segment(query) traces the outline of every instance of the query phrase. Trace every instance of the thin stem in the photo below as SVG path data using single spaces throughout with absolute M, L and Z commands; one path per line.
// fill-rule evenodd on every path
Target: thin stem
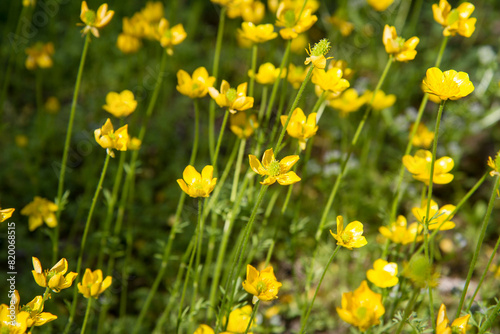
M 213 157 L 212 163 L 214 170 L 214 174 L 217 170 L 217 160 L 220 149 L 220 148 L 225 130 L 229 114 L 229 110 L 226 110 L 219 134 L 218 139 Z
M 259 301 L 258 299 L 253 308 L 252 313 L 245 331 L 244 334 L 247 334 L 250 329 L 252 325 L 252 322 L 256 314 L 260 304 L 260 299 Z
M 413 307 L 416 300 L 418 296 L 419 289 L 418 288 L 414 288 L 412 295 L 404 311 L 402 321 L 401 321 L 395 334 L 400 334 L 409 316 L 413 310 Z M 433 321 L 434 317 L 433 319 L 432 317 L 432 323 Z
M 93 298 L 91 296 L 89 299 L 88 297 L 88 302 L 87 304 L 85 316 L 83 322 L 82 328 L 80 334 L 84 334 L 85 332 L 89 317 L 91 309 L 92 301 Z
M 196 258 L 195 263 L 194 272 L 193 287 L 193 291 L 191 303 L 191 313 L 193 312 L 196 301 L 199 288 L 200 269 L 201 257 L 201 253 L 203 240 L 204 224 L 204 219 L 202 207 L 203 207 L 202 200 L 201 198 L 198 198 L 199 216 L 198 222 L 199 228 L 198 234 Z
M 497 317 L 499 315 L 500 309 L 500 302 L 498 302 L 495 308 L 483 325 L 481 327 L 478 333 L 479 334 L 483 334 L 491 327 L 493 322 Z
M 239 149 L 236 164 L 235 174 L 234 175 L 232 188 L 230 200 L 233 202 L 236 200 L 237 191 L 239 182 L 239 177 L 241 169 L 242 162 L 246 144 L 246 138 L 241 138 L 240 141 Z
M 198 99 L 194 99 L 195 119 L 195 131 L 193 143 L 193 146 L 189 163 L 191 165 L 193 165 L 195 161 L 197 153 L 199 138 L 199 103 Z
M 265 84 L 262 91 L 262 95 L 260 108 L 258 114 L 258 123 L 261 124 L 264 115 L 265 107 L 266 107 L 268 91 L 269 87 L 266 85 Z
M 248 96 L 254 97 L 254 87 L 256 71 L 257 56 L 258 50 L 258 45 L 254 44 L 252 47 L 251 69 L 252 76 L 251 74 L 250 78 L 249 87 L 249 92 Z

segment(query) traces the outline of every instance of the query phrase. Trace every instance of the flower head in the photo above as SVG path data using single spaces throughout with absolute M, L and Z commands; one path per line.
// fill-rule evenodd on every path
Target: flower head
M 238 35 L 242 38 L 250 41 L 257 44 L 266 42 L 273 39 L 277 37 L 278 33 L 274 32 L 274 25 L 270 24 L 255 25 L 254 23 L 250 22 L 243 22 L 240 29 L 238 29 Z
M 342 70 L 342 78 L 346 79 L 347 80 L 351 79 L 354 73 L 354 70 L 348 67 L 348 63 L 344 60 L 339 60 L 332 60 L 329 64 L 329 68 L 338 68 Z
M 252 312 L 252 308 L 249 304 L 240 308 L 233 310 L 229 315 L 229 320 L 227 324 L 226 332 L 220 333 L 222 334 L 244 333 L 250 321 Z M 252 322 L 249 329 L 253 327 L 255 321 Z M 224 317 L 224 324 L 226 320 Z M 251 334 L 251 332 L 247 333 Z
M 27 58 L 25 62 L 26 68 L 30 70 L 34 70 L 38 68 L 49 68 L 53 66 L 53 62 L 51 57 L 54 53 L 54 46 L 52 42 L 46 43 L 37 42 L 32 46 L 26 49 Z
M 180 93 L 187 96 L 191 98 L 200 98 L 206 96 L 208 92 L 208 88 L 213 86 L 215 81 L 215 77 L 209 76 L 208 72 L 205 67 L 199 67 L 194 71 L 191 77 L 187 72 L 183 70 L 179 70 L 177 73 L 178 84 L 176 88 Z
M 439 277 L 439 273 L 435 271 L 432 265 L 427 258 L 423 255 L 415 255 L 411 257 L 409 262 L 405 264 L 404 268 L 402 273 L 404 277 L 409 278 L 416 287 L 425 288 L 429 286 L 433 287 L 437 286 Z
M 270 301 L 278 298 L 277 295 L 282 284 L 283 283 L 278 282 L 274 274 L 272 266 L 270 266 L 259 272 L 257 269 L 250 265 L 247 265 L 247 273 L 246 280 L 242 283 L 244 290 L 253 295 L 254 295 L 253 300 L 254 305 L 257 301 L 257 300 Z
M 306 141 L 310 138 L 315 135 L 318 129 L 317 123 L 316 121 L 317 113 L 312 113 L 307 116 L 307 119 L 301 108 L 296 108 L 292 113 L 289 120 L 287 128 L 287 132 L 290 136 L 299 140 L 300 149 L 304 150 L 306 146 Z M 289 117 L 287 116 L 281 116 L 281 122 L 284 127 Z
M 12 216 L 12 215 L 15 210 L 14 208 L 5 209 L 1 209 L 1 206 L 0 208 L 0 223 L 3 222 Z
M 429 148 L 434 139 L 435 135 L 433 131 L 429 131 L 427 127 L 423 123 L 419 123 L 417 130 L 414 137 L 413 138 L 412 143 L 413 145 L 418 147 Z M 412 125 L 411 128 L 412 129 L 414 125 Z
M 296 174 L 296 173 L 290 170 L 292 167 L 299 159 L 298 155 L 287 156 L 280 161 L 276 160 L 272 149 L 267 149 L 264 153 L 262 160 L 262 165 L 255 155 L 249 155 L 249 160 L 250 166 L 254 172 L 262 176 L 268 176 L 260 183 L 264 185 L 270 185 L 278 181 L 279 184 L 284 185 L 290 185 L 302 180 Z
M 427 69 L 426 76 L 423 80 L 423 91 L 436 96 L 443 100 L 457 100 L 468 95 L 474 91 L 474 86 L 470 80 L 468 74 L 464 72 L 456 72 L 455 70 L 451 70 L 443 72 L 437 67 Z
M 383 35 L 383 42 L 385 49 L 388 54 L 394 55 L 396 61 L 405 62 L 409 61 L 414 59 L 417 53 L 415 49 L 419 42 L 419 38 L 415 36 L 407 40 L 403 39 L 402 37 L 398 37 L 395 27 L 387 25 L 385 25 Z
M 142 45 L 142 43 L 140 39 L 134 36 L 122 33 L 118 35 L 117 43 L 117 47 L 125 54 L 130 54 L 134 53 L 138 51 Z
M 377 259 L 373 265 L 373 269 L 369 269 L 366 274 L 369 281 L 376 285 L 377 287 L 382 288 L 392 287 L 396 285 L 399 280 L 397 276 L 398 272 L 398 267 L 396 263 L 392 262 L 390 263 L 382 259 Z
M 448 204 L 439 209 L 439 207 L 435 201 L 431 200 L 430 203 L 429 213 L 429 217 L 430 218 L 426 219 L 427 207 L 427 201 L 424 202 L 420 208 L 415 207 L 411 210 L 413 214 L 419 222 L 423 225 L 428 221 L 428 229 L 431 230 L 437 229 L 442 230 L 447 230 L 452 229 L 456 226 L 454 222 L 450 221 L 454 216 L 450 214 L 457 208 L 453 205 Z
M 444 27 L 443 36 L 455 36 L 457 33 L 465 37 L 470 37 L 475 30 L 475 24 L 477 19 L 470 17 L 475 8 L 473 4 L 466 2 L 460 4 L 457 8 L 452 10 L 450 4 L 445 0 L 440 0 L 439 5 L 433 3 L 432 8 L 433 14 L 435 21 L 439 23 Z
M 230 128 L 233 133 L 241 139 L 249 138 L 259 126 L 255 114 L 251 114 L 249 117 L 244 111 L 239 113 L 233 114 L 230 115 Z
M 331 47 L 329 40 L 325 38 L 316 43 L 312 49 L 309 46 L 309 50 L 305 49 L 309 57 L 307 57 L 304 63 L 306 65 L 312 63 L 315 68 L 320 69 L 325 69 L 326 65 L 326 60 L 334 57 L 330 57 L 326 58 L 325 55 L 329 52 Z
M 255 75 L 251 69 L 248 71 L 248 75 L 255 78 L 258 83 L 264 85 L 268 85 L 273 84 L 280 75 L 280 68 L 276 68 L 272 63 L 268 62 L 259 66 L 258 72 Z M 281 78 L 284 78 L 286 75 L 286 69 L 282 69 Z
M 28 204 L 21 210 L 21 214 L 29 217 L 29 230 L 33 231 L 40 226 L 45 222 L 49 227 L 53 228 L 57 226 L 57 221 L 55 213 L 58 209 L 58 206 L 54 203 L 44 198 L 38 197 L 40 196 L 35 196 L 33 202 Z
M 96 142 L 103 148 L 107 149 L 107 154 L 114 158 L 115 156 L 113 150 L 114 149 L 121 151 L 126 151 L 128 147 L 129 141 L 128 129 L 128 125 L 123 126 L 115 131 L 111 122 L 109 118 L 108 118 L 103 127 L 95 130 L 94 134 Z
M 407 226 L 407 221 L 405 217 L 400 214 L 397 218 L 396 222 L 392 222 L 388 227 L 383 226 L 379 228 L 379 232 L 385 237 L 389 239 L 396 244 L 400 244 L 405 245 L 415 242 L 419 242 L 423 240 L 423 236 L 419 235 L 423 229 L 416 222 Z
M 253 107 L 254 99 L 253 97 L 247 97 L 247 82 L 238 85 L 237 89 L 231 88 L 227 81 L 223 80 L 221 84 L 220 92 L 213 87 L 209 87 L 208 90 L 210 95 L 216 102 L 220 107 L 227 107 L 232 114 L 236 113 L 237 111 L 241 111 L 249 109 Z
M 163 17 L 164 15 L 164 7 L 163 2 L 159 1 L 148 1 L 145 7 L 141 9 L 140 13 L 144 20 L 148 22 L 158 23 Z
M 354 221 L 348 224 L 344 230 L 343 217 L 339 215 L 337 218 L 337 234 L 335 234 L 330 230 L 331 235 L 337 240 L 337 244 L 351 250 L 354 248 L 359 248 L 364 246 L 367 244 L 366 237 L 362 236 L 363 232 L 363 224 L 358 221 Z
M 255 24 L 260 23 L 263 19 L 265 15 L 265 6 L 263 2 L 257 1 L 249 0 L 251 1 L 242 1 L 240 6 L 237 8 L 233 6 L 229 6 L 228 11 L 228 17 L 232 17 L 229 15 L 236 15 L 242 17 L 243 21 L 247 22 L 251 22 Z
M 393 0 L 367 0 L 367 2 L 371 7 L 377 11 L 384 11 L 395 1 Z
M 385 309 L 382 303 L 382 295 L 374 292 L 369 288 L 366 281 L 362 281 L 361 285 L 353 292 L 342 293 L 342 308 L 337 307 L 336 309 L 340 318 L 350 324 L 356 327 L 363 332 L 372 326 L 380 324 L 379 318 L 385 313 Z
M 349 113 L 357 111 L 360 107 L 366 103 L 366 96 L 360 96 L 357 91 L 353 88 L 349 88 L 342 93 L 338 98 L 333 99 L 329 101 L 329 106 L 340 111 L 340 117 L 346 117 Z
M 441 304 L 438 313 L 436 321 L 436 334 L 450 334 L 454 333 L 459 334 L 466 334 L 468 321 L 470 317 L 470 313 L 464 316 L 458 318 L 453 321 L 450 328 L 449 321 L 446 311 L 446 306 L 443 304 Z
M 137 106 L 137 101 L 136 101 L 132 92 L 128 90 L 125 90 L 120 93 L 114 92 L 109 92 L 106 97 L 106 103 L 107 104 L 103 105 L 103 109 L 110 113 L 114 116 L 119 118 L 127 116 L 134 112 Z
M 183 42 L 187 35 L 182 24 L 178 24 L 170 28 L 169 22 L 164 18 L 162 18 L 159 23 L 157 33 L 157 37 L 162 47 L 166 49 L 166 51 L 169 55 L 173 55 L 173 46 L 177 45 Z
M 317 16 L 312 14 L 312 10 L 306 6 L 302 12 L 302 6 L 289 3 L 285 2 L 281 2 L 276 12 L 277 20 L 275 24 L 279 27 L 284 27 L 280 30 L 280 34 L 283 39 L 292 39 L 296 38 L 299 34 L 309 30 L 312 25 L 317 21 Z
M 432 160 L 432 153 L 427 150 L 418 150 L 414 156 L 409 155 L 405 155 L 402 160 L 403 164 L 409 172 L 413 174 L 413 178 L 422 182 L 428 185 L 430 180 L 430 172 Z M 452 158 L 446 156 L 436 160 L 434 164 L 433 179 L 433 184 L 448 184 L 453 180 L 454 176 L 449 173 L 454 166 L 454 162 Z
M 110 286 L 112 282 L 112 277 L 108 276 L 103 280 L 102 270 L 98 269 L 92 272 L 88 267 L 85 272 L 81 283 L 78 283 L 77 287 L 79 292 L 84 295 L 85 298 L 96 298 Z
M 178 179 L 177 182 L 182 190 L 191 197 L 195 198 L 200 197 L 208 197 L 213 190 L 217 182 L 217 178 L 213 178 L 213 167 L 210 165 L 205 166 L 202 171 L 201 175 L 193 166 L 189 165 L 184 169 L 183 175 L 183 179 Z
M 349 82 L 343 78 L 343 71 L 339 68 L 334 67 L 327 70 L 315 68 L 313 71 L 312 82 L 320 87 L 323 91 L 327 91 L 331 96 L 331 98 L 337 97 L 350 86 Z
M 21 312 L 25 312 L 29 314 L 29 318 L 25 321 L 28 327 L 37 326 L 41 326 L 53 320 L 57 319 L 57 316 L 52 314 L 48 312 L 43 312 L 44 305 L 42 296 L 37 296 L 30 302 L 20 308 L 19 306 L 20 302 L 20 298 L 19 294 L 17 290 L 15 290 L 13 295 L 12 295 L 10 304 L 14 306 L 14 310 L 17 315 Z
M 107 25 L 111 20 L 114 15 L 114 10 L 108 10 L 108 5 L 105 3 L 100 6 L 97 11 L 89 10 L 86 1 L 82 1 L 81 8 L 80 19 L 82 20 L 84 28 L 82 30 L 82 35 L 87 35 L 90 31 L 95 37 L 99 37 L 99 29 Z
M 204 324 L 201 324 L 195 331 L 193 334 L 214 334 L 214 330 L 209 326 Z
M 382 90 L 378 90 L 374 97 L 373 97 L 373 93 L 369 90 L 367 90 L 363 95 L 365 96 L 367 103 L 371 103 L 373 110 L 382 110 L 390 107 L 394 104 L 396 100 L 396 96 L 393 94 L 385 94 Z M 372 99 L 373 98 L 373 101 L 371 101 Z
M 28 312 L 22 311 L 11 314 L 10 304 L 9 306 L 5 304 L 0 304 L 0 333 L 15 334 L 22 334 L 26 333 L 28 326 L 28 319 L 30 315 Z
M 42 287 L 48 287 L 55 292 L 59 292 L 63 289 L 69 288 L 78 274 L 74 272 L 69 272 L 67 275 L 66 273 L 68 269 L 68 264 L 67 259 L 63 258 L 58 262 L 49 270 L 42 270 L 41 263 L 38 258 L 34 257 L 32 259 L 34 269 L 32 273 L 37 284 Z
M 290 63 L 288 71 L 288 75 L 287 78 L 290 83 L 296 89 L 298 89 L 301 85 L 304 80 L 305 80 L 307 73 L 304 67 L 302 66 L 295 66 L 294 64 Z

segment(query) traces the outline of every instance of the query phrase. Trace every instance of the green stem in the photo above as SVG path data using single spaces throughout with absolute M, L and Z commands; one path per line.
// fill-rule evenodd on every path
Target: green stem
M 419 289 L 418 288 L 414 288 L 412 295 L 404 311 L 402 321 L 401 321 L 395 334 L 400 334 L 409 316 L 413 311 L 413 307 L 418 296 Z M 431 322 L 435 321 L 432 317 Z
M 199 138 L 199 103 L 198 99 L 194 99 L 195 119 L 195 131 L 193 143 L 193 146 L 190 159 L 189 165 L 193 165 L 195 162 L 197 153 Z
M 202 246 L 203 242 L 204 224 L 202 205 L 202 199 L 198 198 L 199 213 L 200 217 L 198 222 L 199 226 L 197 245 L 197 249 L 195 262 L 194 273 L 193 285 L 193 289 L 190 312 L 193 312 L 197 297 L 199 288 L 200 269 L 201 257 Z
M 236 200 L 237 191 L 239 182 L 239 177 L 241 169 L 242 162 L 246 144 L 246 139 L 244 138 L 243 137 L 240 141 L 238 156 L 236 164 L 235 175 L 234 173 L 233 183 L 230 200 L 233 202 Z
M 89 299 L 88 297 L 88 302 L 87 304 L 86 311 L 82 327 L 80 334 L 84 334 L 85 332 L 89 317 L 91 309 L 92 299 L 93 299 L 91 296 Z
M 41 69 L 37 69 L 36 72 L 36 92 L 35 90 L 36 98 L 36 102 L 38 117 L 41 117 L 41 114 L 43 110 L 43 95 L 42 86 L 43 88 L 42 81 L 42 74 L 43 74 Z
M 478 333 L 479 334 L 483 334 L 492 326 L 493 322 L 497 317 L 500 311 L 500 302 L 498 302 L 494 310 L 490 315 L 486 321 L 481 327 Z
M 247 334 L 252 325 L 252 322 L 256 314 L 260 304 L 260 300 L 258 300 L 255 304 L 253 308 L 252 313 L 245 331 L 244 334 Z
M 262 96 L 260 108 L 258 114 L 258 122 L 260 126 L 263 118 L 266 105 L 267 101 L 268 89 L 269 89 L 267 85 L 264 85 L 262 92 Z
M 216 173 L 217 169 L 217 160 L 220 149 L 220 148 L 225 130 L 229 114 L 229 110 L 226 110 L 225 113 L 222 125 L 220 130 L 216 147 L 213 157 L 212 164 L 214 169 L 214 173 Z
M 256 71 L 257 56 L 258 50 L 258 46 L 259 45 L 255 44 L 252 46 L 252 50 L 251 67 L 252 74 L 250 77 L 249 89 L 249 93 L 248 96 L 254 97 L 254 87 Z

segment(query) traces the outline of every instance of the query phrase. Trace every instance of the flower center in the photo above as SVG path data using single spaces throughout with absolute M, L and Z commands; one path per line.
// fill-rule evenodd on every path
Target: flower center
M 85 14 L 85 23 L 88 25 L 93 25 L 95 23 L 96 17 L 96 13 L 92 10 L 88 10 Z
M 295 14 L 293 10 L 287 10 L 284 15 L 285 24 L 287 28 L 290 28 L 294 26 L 295 24 Z
M 367 311 L 366 307 L 359 307 L 356 311 L 356 315 L 358 319 L 364 319 L 366 317 Z
M 342 233 L 341 238 L 343 242 L 347 244 L 351 240 L 351 236 L 350 235 L 346 233 Z
M 199 89 L 199 85 L 197 83 L 193 83 L 192 86 L 191 90 L 192 89 L 194 91 L 198 89 Z
M 259 294 L 266 291 L 267 289 L 267 285 L 264 281 L 260 280 L 257 284 L 256 288 L 259 293 Z
M 280 166 L 279 161 L 275 160 L 273 160 L 269 165 L 268 170 L 269 174 L 271 177 L 275 177 L 279 175 L 280 175 Z
M 229 101 L 232 102 L 237 98 L 237 93 L 236 89 L 232 88 L 231 88 L 226 92 L 226 96 Z

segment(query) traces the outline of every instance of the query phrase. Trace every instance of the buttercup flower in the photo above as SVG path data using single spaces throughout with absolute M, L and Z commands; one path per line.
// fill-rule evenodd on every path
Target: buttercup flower
M 274 83 L 278 77 L 280 73 L 280 67 L 276 68 L 272 63 L 268 62 L 259 66 L 258 72 L 255 75 L 251 69 L 247 72 L 250 77 L 255 77 L 255 80 L 260 84 L 265 85 L 269 85 Z M 286 69 L 282 69 L 281 78 L 284 78 L 286 75 Z
M 359 96 L 358 92 L 353 88 L 349 88 L 342 93 L 338 98 L 333 99 L 329 101 L 329 106 L 340 111 L 340 117 L 346 117 L 349 113 L 357 111 L 360 107 L 366 103 L 366 96 Z
M 3 222 L 12 216 L 12 215 L 15 210 L 14 208 L 5 209 L 1 209 L 1 206 L 0 208 L 0 223 Z
M 394 104 L 396 100 L 396 96 L 393 94 L 385 94 L 382 90 L 378 90 L 373 100 L 372 104 L 372 108 L 375 110 L 382 110 L 390 107 Z M 367 103 L 371 103 L 370 102 L 373 96 L 373 92 L 369 90 L 367 90 L 363 95 L 365 96 Z
M 30 302 L 23 306 L 24 307 L 19 308 L 20 300 L 19 291 L 15 290 L 11 300 L 11 305 L 14 305 L 15 313 L 24 312 L 28 313 L 30 315 L 26 321 L 27 327 L 37 326 L 41 326 L 53 320 L 57 319 L 57 316 L 52 314 L 48 312 L 43 312 L 43 296 L 37 296 Z
M 59 100 L 54 96 L 49 96 L 51 97 L 48 97 L 44 105 L 45 111 L 50 114 L 57 114 L 59 111 L 61 107 Z
M 57 221 L 55 213 L 58 210 L 58 206 L 54 203 L 44 198 L 38 197 L 40 196 L 35 196 L 33 201 L 27 205 L 21 210 L 21 214 L 29 217 L 29 230 L 33 231 L 40 226 L 45 222 L 49 227 L 53 228 L 57 225 Z
M 139 138 L 135 137 L 132 137 L 129 142 L 127 148 L 129 150 L 133 150 L 131 151 L 138 150 L 139 150 L 142 144 L 142 142 Z
M 169 22 L 164 17 L 159 22 L 157 34 L 158 33 L 157 37 L 162 47 L 166 49 L 166 51 L 169 55 L 173 55 L 173 46 L 182 43 L 187 36 L 187 35 L 182 24 L 178 24 L 170 28 Z
M 426 76 L 423 80 L 423 92 L 435 95 L 442 100 L 457 100 L 468 95 L 474 91 L 474 87 L 467 73 L 463 72 L 456 72 L 455 70 L 451 70 L 443 72 L 437 67 L 427 69 Z
M 435 136 L 433 131 L 429 131 L 427 127 L 423 123 L 419 123 L 417 130 L 414 137 L 413 138 L 412 143 L 413 145 L 418 147 L 429 148 Z M 410 133 L 413 127 L 413 125 L 412 124 L 410 131 Z
M 92 272 L 88 267 L 85 272 L 81 283 L 78 283 L 77 287 L 79 292 L 86 298 L 96 298 L 102 293 L 111 285 L 112 281 L 112 277 L 108 276 L 103 280 L 102 270 L 98 269 Z
M 405 62 L 409 61 L 414 59 L 417 53 L 415 49 L 419 42 L 419 38 L 415 36 L 407 40 L 403 39 L 402 37 L 398 37 L 395 27 L 387 25 L 385 25 L 383 35 L 383 43 L 385 47 L 386 53 L 394 55 L 396 61 Z
M 303 55 L 304 50 L 306 49 L 309 44 L 309 40 L 306 32 L 301 34 L 299 34 L 296 38 L 292 39 L 292 41 L 290 47 L 290 51 L 296 54 Z
M 140 13 L 143 18 L 148 22 L 152 22 L 157 23 L 163 18 L 164 14 L 164 6 L 162 2 L 160 1 L 148 1 L 145 7 L 141 9 Z
M 371 7 L 377 11 L 384 11 L 395 1 L 393 0 L 367 0 L 367 2 Z
M 27 324 L 29 316 L 29 313 L 24 311 L 12 314 L 10 312 L 9 306 L 5 304 L 0 304 L 0 333 L 15 334 L 22 334 L 26 333 L 28 326 Z
M 399 244 L 405 245 L 415 242 L 413 241 L 419 242 L 423 240 L 423 236 L 419 235 L 423 229 L 416 222 L 407 226 L 407 221 L 405 217 L 401 215 L 399 215 L 396 222 L 392 222 L 389 227 L 383 226 L 379 228 L 379 232 L 385 237 L 389 239 L 393 242 Z
M 193 73 L 192 78 L 185 70 L 179 70 L 177 73 L 178 84 L 176 88 L 180 93 L 187 96 L 191 98 L 200 98 L 206 96 L 208 92 L 208 88 L 213 86 L 215 81 L 215 77 L 209 76 L 208 72 L 205 67 L 198 67 Z
M 291 39 L 296 38 L 299 34 L 309 30 L 312 25 L 317 21 L 317 16 L 312 14 L 311 9 L 306 7 L 301 14 L 302 6 L 296 6 L 292 4 L 286 2 L 281 2 L 276 12 L 277 20 L 275 24 L 279 27 L 285 27 L 280 30 L 280 34 L 283 39 Z
M 213 178 L 213 167 L 210 165 L 205 166 L 202 171 L 201 175 L 196 170 L 193 166 L 189 165 L 184 169 L 183 175 L 183 179 L 178 179 L 177 182 L 182 190 L 191 197 L 195 198 L 200 197 L 208 197 L 213 190 L 217 182 L 217 178 Z
M 129 35 L 122 33 L 118 36 L 117 42 L 117 46 L 123 53 L 128 54 L 134 53 L 138 51 L 142 45 L 142 43 L 140 39 L 134 36 Z
M 111 122 L 109 118 L 108 118 L 103 127 L 95 130 L 94 132 L 95 140 L 99 145 L 107 150 L 107 154 L 114 158 L 115 156 L 113 149 L 121 151 L 126 151 L 128 147 L 129 141 L 128 129 L 128 125 L 123 126 L 115 131 Z
M 125 90 L 120 93 L 114 92 L 109 92 L 106 97 L 106 103 L 102 108 L 116 117 L 125 117 L 129 115 L 134 112 L 137 106 L 137 101 L 136 101 L 132 92 L 128 90 Z
M 316 43 L 312 49 L 306 50 L 307 54 L 310 56 L 306 58 L 304 64 L 307 65 L 311 62 L 315 68 L 320 69 L 324 69 L 326 66 L 326 60 L 334 57 L 330 57 L 326 58 L 325 55 L 329 52 L 330 48 L 330 43 L 327 39 L 323 39 Z
M 274 27 L 272 24 L 268 24 L 256 25 L 251 22 L 243 22 L 241 26 L 243 28 L 238 30 L 238 34 L 239 36 L 252 42 L 253 43 L 263 43 L 276 38 L 278 34 L 274 31 Z
M 436 321 L 436 334 L 466 334 L 468 321 L 470 317 L 470 314 L 455 319 L 452 323 L 450 327 L 449 320 L 446 313 L 446 308 L 444 304 L 441 304 L 438 313 Z
M 327 70 L 315 68 L 313 71 L 312 82 L 320 87 L 324 91 L 331 93 L 331 98 L 338 96 L 350 86 L 349 82 L 343 78 L 343 73 L 342 69 L 333 67 Z
M 379 318 L 385 313 L 385 309 L 382 303 L 382 295 L 374 292 L 368 288 L 367 281 L 362 281 L 361 285 L 353 292 L 342 293 L 342 308 L 337 307 L 336 309 L 340 318 L 350 324 L 356 327 L 363 332 L 369 328 L 380 323 Z
M 246 280 L 242 283 L 244 290 L 253 295 L 254 295 L 253 300 L 254 305 L 257 301 L 257 300 L 270 301 L 278 298 L 277 295 L 282 284 L 283 283 L 278 282 L 274 274 L 272 266 L 270 266 L 259 272 L 257 269 L 250 265 L 247 265 L 247 273 Z
M 263 19 L 265 15 L 265 6 L 263 2 L 257 1 L 243 1 L 239 9 L 240 15 L 244 21 L 249 22 L 256 24 L 260 23 Z M 230 6 L 228 12 L 228 17 L 232 10 L 232 6 Z
M 427 150 L 418 150 L 414 156 L 409 155 L 405 155 L 402 160 L 403 164 L 409 172 L 413 174 L 413 178 L 422 182 L 428 185 L 430 180 L 430 173 L 432 158 L 432 153 Z M 436 160 L 434 164 L 433 183 L 436 184 L 445 184 L 449 183 L 453 180 L 454 176 L 449 173 L 454 166 L 454 162 L 452 158 L 446 156 Z
M 374 263 L 374 268 L 368 270 L 366 274 L 369 281 L 378 287 L 381 288 L 393 287 L 397 284 L 399 280 L 397 276 L 398 271 L 398 267 L 396 263 L 392 262 L 390 263 L 382 259 L 377 259 Z
M 439 5 L 433 3 L 432 8 L 433 14 L 435 21 L 439 23 L 444 27 L 443 34 L 445 36 L 455 36 L 457 33 L 465 37 L 470 37 L 475 30 L 475 24 L 477 19 L 470 17 L 475 8 L 473 4 L 466 2 L 462 3 L 455 9 L 451 10 L 450 4 L 445 0 L 440 0 Z
M 199 326 L 195 331 L 193 334 L 214 334 L 214 330 L 210 327 L 208 325 L 202 324 L 203 325 L 199 325 Z
M 230 115 L 230 128 L 233 133 L 241 139 L 249 138 L 259 126 L 255 114 L 251 114 L 249 117 L 244 111 L 239 113 L 233 114 Z
M 231 88 L 227 81 L 223 80 L 221 84 L 220 92 L 213 87 L 209 87 L 208 91 L 210 95 L 216 102 L 220 107 L 227 107 L 232 114 L 236 113 L 237 111 L 241 111 L 249 109 L 253 107 L 254 99 L 253 97 L 247 97 L 247 82 L 238 85 L 237 89 Z
M 240 308 L 233 310 L 229 315 L 229 319 L 227 325 L 226 332 L 220 333 L 222 334 L 244 333 L 250 321 L 252 312 L 252 308 L 249 304 Z M 253 326 L 255 322 L 253 320 L 250 326 L 250 330 Z M 225 324 L 226 319 L 224 319 Z
M 307 73 L 304 67 L 302 66 L 296 66 L 290 62 L 289 67 L 287 79 L 294 88 L 297 89 L 301 86 L 302 82 L 305 80 Z
M 343 74 L 342 77 L 343 78 L 347 80 L 351 79 L 354 73 L 354 70 L 350 68 L 348 68 L 348 63 L 344 60 L 332 60 L 329 64 L 329 68 L 339 68 L 341 69 Z
M 250 166 L 254 172 L 262 176 L 268 176 L 260 183 L 264 185 L 270 185 L 278 181 L 279 184 L 284 185 L 290 185 L 302 180 L 296 174 L 296 173 L 290 170 L 295 163 L 300 159 L 298 155 L 287 156 L 280 161 L 276 160 L 272 149 L 267 149 L 264 153 L 262 160 L 262 165 L 255 155 L 249 155 L 249 160 Z
M 344 230 L 343 223 L 343 217 L 339 215 L 337 218 L 337 234 L 335 234 L 330 230 L 331 235 L 337 240 L 337 244 L 346 248 L 350 250 L 353 248 L 359 248 L 364 246 L 367 244 L 366 237 L 362 236 L 363 232 L 363 224 L 358 221 L 354 221 L 348 224 Z
M 311 113 L 306 117 L 301 108 L 296 108 L 292 113 L 290 117 L 287 128 L 287 132 L 290 136 L 299 140 L 300 149 L 303 150 L 306 148 L 306 141 L 310 138 L 315 135 L 318 129 L 316 122 L 317 113 Z M 281 116 L 281 122 L 284 127 L 286 123 L 288 116 Z
M 34 70 L 38 68 L 49 68 L 53 66 L 53 62 L 51 57 L 54 53 L 54 46 L 52 42 L 46 43 L 36 42 L 33 46 L 26 49 L 27 58 L 25 62 L 25 65 L 28 70 Z
M 66 273 L 68 269 L 68 264 L 67 259 L 63 258 L 58 262 L 49 270 L 42 271 L 41 263 L 38 258 L 32 256 L 32 260 L 34 269 L 32 273 L 37 284 L 42 287 L 49 287 L 52 291 L 57 293 L 64 289 L 69 288 L 78 274 L 74 272 L 69 272 L 67 275 Z
M 429 215 L 430 219 L 428 223 L 428 229 L 433 230 L 439 228 L 439 230 L 446 230 L 453 229 L 455 225 L 454 221 L 448 221 L 454 217 L 449 215 L 457 208 L 453 205 L 448 204 L 439 209 L 439 207 L 435 201 L 431 200 L 431 203 L 429 211 Z M 427 219 L 425 218 L 427 211 L 427 201 L 425 201 L 420 208 L 416 207 L 412 208 L 412 212 L 418 221 L 423 225 Z
M 78 25 L 86 26 L 82 30 L 82 35 L 87 35 L 90 31 L 95 37 L 99 37 L 99 29 L 107 25 L 111 20 L 114 15 L 114 11 L 112 10 L 108 11 L 108 5 L 105 3 L 100 6 L 96 12 L 89 10 L 86 1 L 83 1 L 81 5 L 81 10 L 80 17 L 83 23 Z

